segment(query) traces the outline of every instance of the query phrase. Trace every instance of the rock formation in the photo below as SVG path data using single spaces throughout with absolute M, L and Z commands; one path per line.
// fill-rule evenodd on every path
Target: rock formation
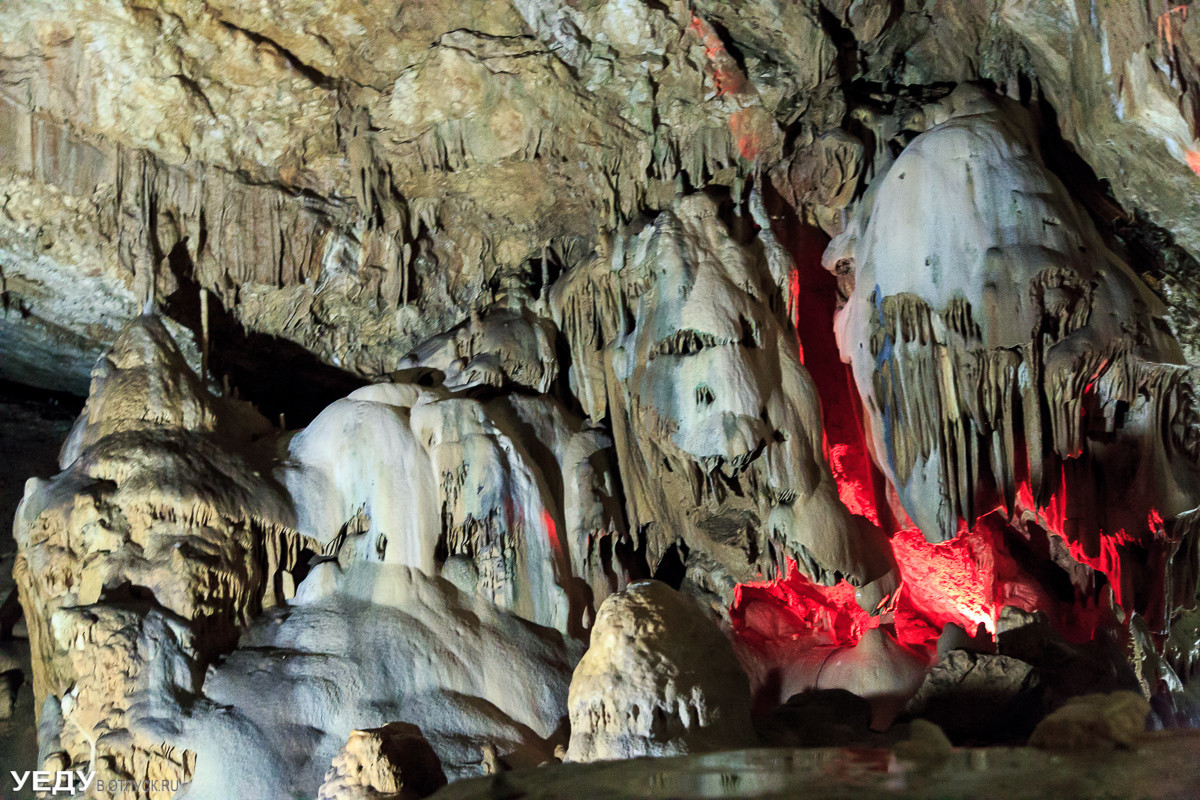
M 850 228 L 830 244 L 825 264 L 851 266 L 854 287 L 839 315 L 837 332 L 843 356 L 852 366 L 870 421 L 873 456 L 885 471 L 905 514 L 931 541 L 948 540 L 996 506 L 1013 518 L 1026 513 L 1067 541 L 1075 558 L 1107 574 L 1120 601 L 1161 619 L 1168 608 L 1188 603 L 1194 594 L 1197 541 L 1186 521 L 1200 497 L 1192 439 L 1194 378 L 1161 320 L 1165 307 L 1100 238 L 1089 218 L 1042 163 L 1024 112 L 962 88 L 928 112 L 950 117 L 915 139 L 871 187 Z M 1165 548 L 1174 566 L 1156 575 Z M 1139 568 L 1149 557 L 1150 573 Z
M 340 559 L 403 564 L 448 577 L 468 593 L 477 593 L 535 622 L 575 633 L 584 630 L 599 600 L 628 581 L 628 566 L 620 562 L 628 540 L 615 504 L 609 440 L 550 401 L 515 396 L 488 403 L 410 384 L 380 384 L 362 388 L 330 406 L 309 427 L 292 438 L 281 478 L 296 501 L 299 531 L 318 540 L 327 553 Z M 551 487 L 562 487 L 562 495 L 551 494 Z
M 1041 721 L 1030 739 L 1030 745 L 1044 749 L 1091 750 L 1133 747 L 1145 732 L 1145 720 L 1150 711 L 1149 703 L 1142 696 L 1129 692 L 1116 692 L 1109 694 L 1091 694 L 1073 698 L 1064 706 Z
M 193 661 L 208 659 L 235 643 L 238 630 L 264 609 L 286 601 L 312 546 L 294 532 L 288 499 L 261 474 L 247 451 L 253 438 L 271 427 L 249 408 L 211 396 L 188 367 L 166 329 L 153 317 L 143 316 L 128 325 L 95 370 L 88 403 L 60 454 L 64 471 L 50 481 L 31 480 L 16 516 L 18 555 L 14 569 L 33 649 L 33 690 L 38 700 L 54 704 L 62 722 L 57 745 L 71 762 L 102 763 L 114 776 L 140 779 L 150 774 L 186 781 L 192 777 L 192 754 L 130 735 L 127 717 L 135 690 L 143 675 L 166 667 L 156 661 L 169 640 Z
M 845 510 L 822 452 L 820 408 L 814 385 L 801 364 L 797 343 L 786 328 L 781 268 L 736 242 L 717 219 L 717 206 L 702 195 L 684 197 L 640 233 L 613 243 L 611 256 L 564 276 L 557 305 L 560 324 L 572 349 L 572 386 L 590 418 L 611 418 L 631 525 L 643 532 L 649 565 L 656 569 L 672 550 L 685 571 L 685 580 L 727 607 L 736 584 L 763 575 L 786 574 L 789 560 L 798 560 L 804 573 L 823 584 L 845 578 L 857 586 L 871 586 L 864 601 L 871 610 L 894 589 L 891 558 L 882 531 Z
M 280 483 L 269 472 L 276 437 L 268 423 L 246 406 L 212 396 L 190 370 L 164 327 L 151 315 L 132 322 L 95 370 L 90 399 L 62 450 L 63 472 L 50 482 L 31 481 L 18 512 L 17 581 L 30 621 L 35 693 L 54 732 L 49 752 L 62 766 L 84 764 L 104 780 L 147 780 L 149 776 L 190 783 L 196 796 L 226 796 L 251 784 L 230 784 L 232 771 L 195 775 L 196 758 L 242 766 L 265 794 L 272 785 L 308 785 L 352 729 L 390 722 L 389 713 L 420 723 L 453 775 L 477 766 L 478 742 L 493 743 L 537 763 L 558 729 L 575 649 L 558 635 L 504 614 L 490 601 L 506 595 L 518 611 L 541 612 L 557 584 L 516 571 L 513 564 L 555 567 L 528 537 L 470 553 L 495 570 L 462 592 L 446 581 L 425 576 L 395 553 L 422 543 L 419 527 L 406 541 L 402 519 L 373 495 L 335 507 L 337 486 L 296 483 L 292 472 L 319 472 L 320 435 L 355 444 L 337 423 L 364 407 L 395 416 L 396 397 L 420 397 L 420 389 L 398 385 L 372 387 L 330 409 L 331 424 L 318 419 L 304 437 L 294 437 Z M 339 464 L 347 489 L 369 486 L 402 463 L 375 421 L 362 437 L 385 448 L 374 465 L 360 452 L 362 468 L 379 470 L 358 482 Z M 344 525 L 322 528 L 315 508 L 353 508 Z M 384 531 L 352 527 L 369 512 L 398 526 Z M 451 411 L 447 421 L 454 436 L 473 435 L 470 420 Z M 414 511 L 440 520 L 439 506 L 408 505 Z M 375 546 L 392 532 L 396 550 Z M 430 486 L 438 474 L 426 461 Z M 235 741 L 237 756 L 222 755 Z M 373 395 L 394 404 L 367 402 Z
M 580 762 L 691 753 L 754 746 L 755 736 L 749 722 L 749 684 L 719 628 L 699 607 L 661 582 L 644 580 L 611 597 L 601 606 L 587 651 L 572 676 L 568 703 L 572 733 L 566 759 Z
M 946 743 L 1024 743 L 1048 747 L 1142 743 L 1142 728 L 1200 725 L 1200 407 L 1197 403 L 1200 280 L 1200 22 L 1190 3 L 1089 3 L 1048 0 L 422 0 L 247 3 L 11 0 L 0 4 L 0 482 L 0 507 L 15 535 L 0 551 L 0 745 L 31 772 L 76 770 L 145 798 L 426 796 L 442 782 L 487 774 L 492 795 L 531 785 L 520 770 L 542 764 L 547 787 L 564 775 L 619 775 L 576 762 L 677 755 L 720 791 L 750 793 L 745 758 L 703 752 L 760 745 L 865 744 L 913 786 L 971 758 Z
M 436 756 L 417 729 L 398 723 L 393 723 L 378 729 L 352 732 L 346 744 L 334 759 L 317 796 L 318 800 L 409 800 L 428 796 L 445 784 L 446 780 Z

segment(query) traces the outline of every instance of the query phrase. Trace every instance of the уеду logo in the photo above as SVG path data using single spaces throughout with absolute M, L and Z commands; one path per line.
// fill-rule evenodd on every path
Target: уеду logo
M 85 774 L 81 771 L 28 771 L 21 773 L 10 771 L 14 791 L 21 791 L 28 782 L 33 792 L 47 792 L 53 796 L 60 795 L 73 796 L 86 792 L 96 778 L 94 771 Z M 140 791 L 145 794 L 158 791 L 169 792 L 176 792 L 185 784 L 181 780 L 130 780 L 112 779 L 107 781 L 101 780 L 95 784 L 98 791 L 106 791 L 110 795 Z

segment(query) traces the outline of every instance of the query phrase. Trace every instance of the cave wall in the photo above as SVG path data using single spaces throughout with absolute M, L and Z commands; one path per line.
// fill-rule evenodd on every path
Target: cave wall
M 100 766 L 106 778 L 164 777 L 193 784 L 195 797 L 224 796 L 235 784 L 210 766 L 232 741 L 258 793 L 281 783 L 309 793 L 361 729 L 416 723 L 449 778 L 576 753 L 678 753 L 747 737 L 742 713 L 809 689 L 848 690 L 869 701 L 871 724 L 890 725 L 939 659 L 939 637 L 998 638 L 1005 628 L 1047 624 L 1072 647 L 1096 643 L 1098 686 L 1139 690 L 1164 721 L 1194 714 L 1186 685 L 1199 660 L 1187 639 L 1200 571 L 1200 471 L 1196 395 L 1200 156 L 1193 55 L 1199 23 L 1182 7 L 1052 0 L 759 0 L 743 3 L 625 0 L 275 3 L 24 2 L 0 4 L 0 379 L 88 397 L 56 465 L 28 484 L 15 521 L 15 582 L 27 622 L 43 764 Z M 719 624 L 749 680 L 749 693 L 688 674 L 689 643 L 670 638 L 667 617 L 716 640 Z M 605 658 L 637 662 L 628 693 L 607 706 L 594 695 L 622 669 Z M 583 650 L 598 625 L 610 652 Z M 638 582 L 649 577 L 675 587 L 686 601 Z M 589 724 L 602 747 L 571 735 Z

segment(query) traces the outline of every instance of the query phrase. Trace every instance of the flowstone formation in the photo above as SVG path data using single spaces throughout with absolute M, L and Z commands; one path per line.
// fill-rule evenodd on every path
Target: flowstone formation
M 430 574 L 442 574 L 468 593 L 478 593 L 528 619 L 575 634 L 585 630 L 599 601 L 628 581 L 628 537 L 613 495 L 616 479 L 611 470 L 610 443 L 603 432 L 588 428 L 553 401 L 517 396 L 487 402 L 409 384 L 379 384 L 359 390 L 332 405 L 290 441 L 282 478 L 296 501 L 299 529 L 318 540 L 332 557 L 409 565 Z
M 268 796 L 280 787 L 313 788 L 350 731 L 403 719 L 419 724 L 450 775 L 479 770 L 481 748 L 498 749 L 515 764 L 536 763 L 549 755 L 560 732 L 569 674 L 580 649 L 557 633 L 505 613 L 493 602 L 504 594 L 532 616 L 563 595 L 549 577 L 506 569 L 505 563 L 555 568 L 539 548 L 551 542 L 518 538 L 470 551 L 493 570 L 462 587 L 418 571 L 394 552 L 419 551 L 421 528 L 405 539 L 403 523 L 380 498 L 363 496 L 343 525 L 326 530 L 313 521 L 320 516 L 291 497 L 323 497 L 325 509 L 339 509 L 333 486 L 293 483 L 296 471 L 313 472 L 321 438 L 347 433 L 320 420 L 292 443 L 278 482 L 272 476 L 279 434 L 247 405 L 214 397 L 189 368 L 158 318 L 147 315 L 132 322 L 94 371 L 92 396 L 63 447 L 64 471 L 50 482 L 31 481 L 18 512 L 17 580 L 23 606 L 29 609 L 35 695 L 41 704 L 40 745 L 45 768 L 95 770 L 98 780 L 187 783 L 191 797 Z M 382 462 L 360 461 L 368 477 L 350 470 L 342 487 L 366 486 L 401 463 L 378 427 L 380 413 L 407 421 L 397 398 L 422 396 L 416 387 L 382 384 L 330 408 L 333 419 L 358 418 L 383 448 Z M 447 400 L 448 448 L 482 434 Z M 397 526 L 380 531 L 353 525 L 370 513 Z M 409 507 L 441 521 L 437 505 Z M 197 774 L 196 761 L 226 766 Z M 398 551 L 375 546 L 391 533 Z M 449 549 L 443 561 L 466 560 L 462 553 Z M 436 532 L 426 542 L 430 554 L 440 545 Z M 475 570 L 468 559 L 455 576 Z M 305 536 L 307 527 L 328 537 Z
M 717 206 L 702 194 L 682 198 L 640 232 L 611 244 L 611 255 L 565 276 L 557 290 L 556 312 L 572 351 L 572 386 L 589 417 L 611 419 L 631 525 L 643 534 L 649 566 L 657 569 L 669 556 L 683 568 L 685 582 L 714 597 L 714 605 L 729 606 L 736 584 L 762 576 L 786 575 L 789 561 L 798 561 L 805 574 L 818 583 L 846 580 L 863 589 L 862 604 L 871 611 L 896 588 L 885 534 L 864 518 L 848 514 L 823 454 L 821 415 L 816 388 L 801 363 L 796 337 L 787 327 L 784 303 L 787 277 L 782 264 L 771 265 L 764 254 L 738 243 L 717 218 Z
M 166 329 L 154 317 L 144 316 L 130 324 L 94 370 L 91 396 L 61 452 L 63 472 L 50 481 L 30 480 L 16 517 L 18 554 L 14 572 L 27 620 L 33 655 L 33 692 L 41 704 L 43 754 L 63 768 L 80 761 L 107 778 L 157 778 L 188 782 L 193 776 L 194 754 L 130 732 L 128 718 L 139 681 L 163 668 L 160 651 L 170 643 L 183 653 L 182 670 L 233 646 L 239 626 L 288 598 L 311 544 L 295 533 L 289 503 L 281 491 L 262 476 L 250 453 L 253 438 L 271 427 L 249 408 L 211 396 L 190 371 Z
M 870 423 L 872 454 L 895 490 L 901 518 L 907 516 L 929 541 L 946 541 L 996 508 L 1031 539 L 1039 526 L 1062 540 L 1074 559 L 1106 575 L 1119 603 L 1163 627 L 1174 609 L 1192 603 L 1196 589 L 1197 539 L 1190 521 L 1200 496 L 1194 376 L 1162 320 L 1165 307 L 1099 235 L 1092 222 L 1042 161 L 1025 111 L 962 88 L 929 110 L 930 118 L 951 117 L 921 135 L 872 183 L 850 228 L 832 242 L 824 258 L 829 269 L 849 270 L 853 288 L 836 322 L 841 352 L 851 365 Z
M 595 791 L 735 794 L 783 792 L 819 762 L 879 791 L 940 791 L 949 769 L 1040 788 L 1048 751 L 1099 743 L 1158 757 L 1190 788 L 1174 734 L 1143 730 L 1200 725 L 1200 418 L 1195 287 L 1200 284 L 1200 18 L 1191 5 L 1010 0 L 504 0 L 184 2 L 0 1 L 0 382 L 0 428 L 14 448 L 0 459 L 0 509 L 13 517 L 13 545 L 1 548 L 0 657 L 0 756 L 6 771 L 95 774 L 88 795 L 149 798 L 400 797 L 582 793 L 575 776 L 597 776 Z M 716 751 L 825 745 L 869 748 L 864 758 Z M 1124 779 L 1069 763 L 1093 796 Z M 658 756 L 654 767 L 579 763 Z M 18 411 L 3 398 L 24 392 L 41 398 Z

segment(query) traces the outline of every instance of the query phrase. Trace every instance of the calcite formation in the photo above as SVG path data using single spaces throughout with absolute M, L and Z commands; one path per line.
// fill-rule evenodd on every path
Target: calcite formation
M 151 315 L 132 322 L 95 370 L 89 402 L 63 448 L 64 471 L 50 482 L 31 482 L 17 514 L 21 528 L 16 574 L 23 604 L 30 610 L 35 694 L 43 705 L 45 759 L 63 768 L 83 764 L 106 780 L 168 779 L 190 783 L 198 796 L 224 796 L 249 786 L 302 785 L 325 766 L 319 757 L 356 727 L 390 722 L 389 713 L 420 721 L 452 774 L 479 767 L 481 745 L 536 762 L 559 726 L 567 678 L 577 651 L 560 636 L 500 612 L 495 602 L 566 628 L 568 607 L 551 558 L 553 520 L 540 504 L 513 523 L 501 502 L 472 517 L 478 498 L 452 494 L 467 503 L 459 530 L 482 531 L 476 539 L 423 537 L 422 520 L 441 520 L 452 537 L 454 512 L 436 500 L 438 480 L 487 482 L 506 470 L 479 403 L 445 398 L 429 424 L 446 426 L 450 458 L 463 465 L 462 447 L 481 453 L 481 476 L 436 469 L 436 454 L 419 450 L 416 440 L 432 448 L 433 427 L 401 428 L 396 436 L 424 460 L 430 505 L 417 503 L 415 466 L 408 464 L 406 505 L 377 484 L 404 459 L 380 429 L 380 416 L 407 423 L 409 406 L 437 401 L 437 393 L 398 383 L 362 389 L 292 440 L 278 481 L 270 473 L 277 434 L 248 406 L 214 397 L 189 368 L 165 328 Z M 564 461 L 574 453 L 572 477 L 594 451 L 568 442 L 576 434 L 598 448 L 604 441 L 572 430 L 535 404 L 524 418 L 561 432 Z M 355 424 L 382 455 L 376 463 L 360 452 L 362 472 L 317 458 L 342 453 Z M 228 784 L 234 772 L 194 773 L 197 757 L 224 764 L 230 742 L 239 742 L 237 762 L 262 783 Z M 579 545 L 600 572 L 599 541 L 611 530 L 587 528 Z M 411 570 L 443 563 L 463 587 Z M 362 646 L 385 630 L 403 631 L 369 652 Z M 282 690 L 293 692 L 290 704 L 262 703 Z M 578 588 L 562 578 L 582 602 L 591 602 L 589 585 Z M 472 711 L 471 698 L 485 698 L 493 713 Z M 339 496 L 338 491 L 379 488 L 379 494 Z M 412 530 L 393 511 L 408 505 Z M 346 695 L 327 696 L 326 685 L 341 685 Z M 527 477 L 526 492 L 538 498 L 536 481 Z M 434 658 L 422 672 L 410 666 Z M 448 636 L 454 644 L 436 657 Z M 372 528 L 369 514 L 387 526 Z
M 749 717 L 749 683 L 716 623 L 702 609 L 661 582 L 645 581 L 632 584 L 625 592 L 611 596 L 601 607 L 588 649 L 572 676 L 568 703 L 571 725 L 571 740 L 566 755 L 569 761 L 590 761 L 703 752 L 749 745 L 755 740 Z
M 629 578 L 619 556 L 626 539 L 621 516 L 614 513 L 607 437 L 567 415 L 556 403 L 516 397 L 487 403 L 409 384 L 381 384 L 363 388 L 331 406 L 291 441 L 282 479 L 297 502 L 298 529 L 316 538 L 333 557 L 405 564 L 432 574 L 444 574 L 470 594 L 477 592 L 535 622 L 575 633 L 584 630 L 597 602 Z M 529 453 L 520 430 L 536 430 L 538 446 L 550 452 Z M 552 496 L 550 486 L 570 487 L 569 497 Z M 344 460 L 347 449 L 356 454 L 352 462 Z
M 0 401 L 0 512 L 13 518 L 13 541 L 0 552 L 0 750 L 22 771 L 95 773 L 94 797 L 118 782 L 143 797 L 325 797 L 425 797 L 444 781 L 487 775 L 491 795 L 572 775 L 621 775 L 593 765 L 548 766 L 533 779 L 507 772 L 549 763 L 686 755 L 660 773 L 676 794 L 774 792 L 793 768 L 771 767 L 744 785 L 748 758 L 693 754 L 760 745 L 873 745 L 898 781 L 926 781 L 963 760 L 947 743 L 1033 741 L 1037 746 L 1142 745 L 1144 726 L 1194 726 L 1200 718 L 1200 407 L 1197 396 L 1200 224 L 1200 24 L 1189 3 L 839 0 L 382 0 L 378 2 L 12 0 L 0 4 L 0 382 L 0 397 L 36 392 L 27 408 Z M 696 766 L 697 784 L 667 780 Z
M 334 759 L 317 796 L 317 800 L 407 800 L 428 796 L 447 782 L 436 756 L 416 727 L 393 723 L 378 729 L 352 732 L 346 744 Z
M 1197 541 L 1188 521 L 1200 495 L 1193 441 L 1195 378 L 1162 320 L 1164 306 L 1098 234 L 1092 222 L 1043 163 L 1024 111 L 962 88 L 930 110 L 931 119 L 948 118 L 921 135 L 872 183 L 853 222 L 824 255 L 827 268 L 852 268 L 853 286 L 837 319 L 838 340 L 864 401 L 874 458 L 886 473 L 904 515 L 932 541 L 947 541 L 996 507 L 1015 519 L 1025 514 L 1067 541 L 1075 558 L 1107 574 L 1120 601 L 1162 623 L 1171 608 L 1191 603 L 1195 593 Z
M 1091 751 L 1134 747 L 1145 731 L 1145 720 L 1150 711 L 1149 704 L 1145 698 L 1130 692 L 1114 692 L 1109 694 L 1090 694 L 1073 698 L 1064 706 L 1042 720 L 1031 737 L 1030 745 L 1044 749 L 1077 750 Z
M 483 774 L 486 751 L 498 753 L 512 766 L 532 766 L 550 757 L 556 744 L 566 743 L 562 724 L 570 674 L 582 648 L 559 634 L 506 613 L 485 599 L 466 596 L 447 581 L 401 565 L 359 563 L 344 571 L 329 562 L 318 565 L 289 608 L 268 613 L 242 635 L 237 648 L 209 669 L 198 692 L 190 696 L 180 691 L 179 665 L 142 690 L 132 728 L 196 754 L 197 763 L 220 765 L 196 773 L 189 790 L 196 797 L 267 796 L 279 791 L 315 792 L 334 758 L 354 730 L 382 727 L 400 719 L 421 729 L 449 778 Z M 175 650 L 164 657 L 164 664 L 180 665 L 184 654 Z
M 815 387 L 804 368 L 781 301 L 787 275 L 775 275 L 765 257 L 738 244 L 718 220 L 715 204 L 702 195 L 684 197 L 641 232 L 613 242 L 609 256 L 565 276 L 556 296 L 558 319 L 572 350 L 574 390 L 591 418 L 611 418 L 631 526 L 643 532 L 649 565 L 656 568 L 669 554 L 683 566 L 686 581 L 728 605 L 736 582 L 787 573 L 789 560 L 797 561 L 808 576 L 823 583 L 845 579 L 866 589 L 864 603 L 872 609 L 895 588 L 891 556 L 882 531 L 844 508 L 823 453 L 820 409 Z
M 63 726 L 57 738 L 67 761 L 102 762 L 116 777 L 143 778 L 152 773 L 188 781 L 193 761 L 190 753 L 130 736 L 126 715 L 142 672 L 158 670 L 157 651 L 168 638 L 192 659 L 206 658 L 233 645 L 239 628 L 264 609 L 285 601 L 302 568 L 301 556 L 311 545 L 294 531 L 289 503 L 246 455 L 250 439 L 270 426 L 250 409 L 210 395 L 187 366 L 166 329 L 153 317 L 143 316 L 129 325 L 94 371 L 91 397 L 60 454 L 64 471 L 50 482 L 31 480 L 17 513 L 18 555 L 14 571 L 23 606 L 28 610 L 35 696 L 55 705 Z

